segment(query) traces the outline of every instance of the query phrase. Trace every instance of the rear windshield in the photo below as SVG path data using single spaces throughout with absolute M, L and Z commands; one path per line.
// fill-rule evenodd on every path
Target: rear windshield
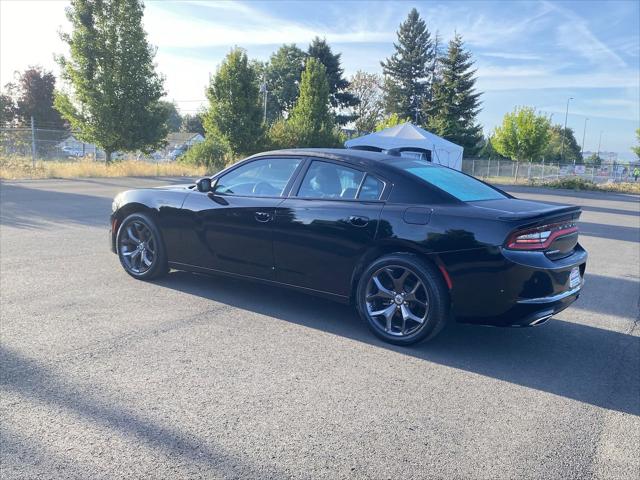
M 465 202 L 508 198 L 506 196 L 481 182 L 458 171 L 449 168 L 438 166 L 422 160 L 407 160 L 394 161 L 394 165 L 422 179 L 448 193 L 458 199 Z

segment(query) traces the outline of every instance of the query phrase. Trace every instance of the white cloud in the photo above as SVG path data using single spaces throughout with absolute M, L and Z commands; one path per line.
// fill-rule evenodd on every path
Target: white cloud
M 382 42 L 393 41 L 394 31 L 374 31 L 364 28 L 352 28 L 347 30 L 329 29 L 325 26 L 316 26 L 282 20 L 257 11 L 246 5 L 222 2 L 223 3 L 204 4 L 215 10 L 222 7 L 228 10 L 236 8 L 239 15 L 246 16 L 247 21 L 243 28 L 225 22 L 200 19 L 189 16 L 182 17 L 154 3 L 148 3 L 145 25 L 148 31 L 150 42 L 161 47 L 186 48 L 240 45 L 244 46 L 259 45 L 277 45 L 285 43 L 308 43 L 316 35 L 327 37 L 328 41 L 336 43 Z

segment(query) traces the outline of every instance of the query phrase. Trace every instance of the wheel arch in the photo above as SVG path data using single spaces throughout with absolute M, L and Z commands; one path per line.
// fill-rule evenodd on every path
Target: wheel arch
M 391 244 L 381 244 L 373 246 L 366 251 L 361 257 L 353 270 L 351 279 L 349 300 L 350 304 L 354 302 L 359 280 L 362 274 L 373 261 L 383 256 L 393 254 L 412 254 L 417 256 L 423 261 L 433 267 L 438 273 L 439 277 L 447 287 L 447 291 L 451 291 L 450 280 L 444 276 L 449 274 L 447 274 L 442 261 L 437 254 L 426 254 L 413 246 L 402 244 L 393 243 Z
M 149 207 L 149 206 L 139 202 L 131 202 L 123 205 L 114 212 L 111 219 L 111 232 L 112 252 L 116 253 L 116 241 L 118 230 L 123 221 L 130 215 L 136 213 L 144 213 L 149 215 L 153 220 L 157 221 L 158 217 L 158 212 L 153 208 Z M 161 241 L 164 243 L 164 239 L 162 237 L 162 231 L 160 230 Z

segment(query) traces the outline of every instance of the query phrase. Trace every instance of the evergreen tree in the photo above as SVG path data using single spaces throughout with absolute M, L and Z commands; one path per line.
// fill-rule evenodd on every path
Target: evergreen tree
M 56 96 L 55 105 L 64 118 L 68 120 L 80 139 L 99 145 L 106 152 L 106 161 L 110 162 L 112 152 L 119 150 L 130 151 L 141 150 L 148 153 L 163 145 L 167 133 L 166 112 L 158 102 L 163 94 L 163 80 L 155 71 L 153 60 L 155 51 L 148 43 L 142 24 L 144 6 L 140 0 L 72 0 L 67 16 L 73 27 L 72 34 L 62 34 L 62 39 L 70 46 L 70 58 L 59 57 L 63 78 L 68 81 L 73 89 L 73 95 L 60 93 Z
M 340 142 L 339 134 L 337 133 L 334 118 L 330 110 L 329 89 L 325 67 L 316 59 L 310 56 L 306 63 L 306 67 L 302 75 L 300 86 L 300 95 L 288 119 L 277 122 L 271 127 L 270 136 L 273 145 L 279 147 L 325 147 L 338 146 Z
M 425 105 L 425 109 L 428 113 L 428 128 L 435 133 L 452 142 L 462 146 L 465 150 L 465 154 L 471 156 L 476 155 L 482 145 L 482 129 L 476 122 L 476 117 L 480 110 L 480 93 L 475 91 L 475 72 L 471 58 L 471 54 L 465 50 L 461 36 L 456 34 L 454 39 L 450 41 L 446 55 L 439 60 L 439 80 L 433 85 L 433 96 L 431 102 Z
M 392 56 L 381 63 L 385 77 L 385 106 L 388 114 L 396 113 L 403 118 L 409 118 L 417 124 L 425 124 L 421 110 L 426 99 L 430 99 L 430 72 L 434 67 L 435 53 L 431 35 L 416 9 L 414 7 L 409 14 L 406 21 L 401 24 L 397 33 L 398 42 L 394 43 L 395 51 Z
M 267 116 L 268 120 L 274 120 L 289 112 L 294 106 L 298 96 L 300 80 L 305 64 L 306 54 L 294 44 L 284 44 L 275 53 L 271 55 L 269 62 L 266 66 L 265 71 L 268 92 L 267 109 Z
M 358 99 L 348 90 L 349 86 L 349 82 L 343 77 L 344 71 L 341 65 L 341 53 L 333 54 L 331 47 L 327 44 L 326 40 L 315 37 L 308 48 L 308 56 L 315 58 L 325 67 L 327 80 L 329 88 L 331 106 L 337 111 L 336 119 L 339 124 L 344 124 L 354 118 L 350 116 L 340 112 L 358 104 Z
M 246 154 L 253 153 L 258 150 L 263 133 L 262 120 L 263 114 L 259 97 L 259 90 L 258 81 L 255 69 L 250 64 L 245 51 L 239 48 L 235 48 L 226 57 L 216 74 L 212 79 L 207 92 L 210 107 L 204 116 L 204 126 L 207 136 L 222 136 L 228 143 L 235 154 Z

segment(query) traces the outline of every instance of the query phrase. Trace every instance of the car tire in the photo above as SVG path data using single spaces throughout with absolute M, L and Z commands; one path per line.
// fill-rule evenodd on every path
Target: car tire
M 152 280 L 162 276 L 168 272 L 168 268 L 166 251 L 160 231 L 151 216 L 145 213 L 135 213 L 126 217 L 119 227 L 116 239 L 116 248 L 121 265 L 128 274 L 139 280 Z
M 369 265 L 360 276 L 356 291 L 356 307 L 359 314 L 374 334 L 384 341 L 398 345 L 409 345 L 432 339 L 442 330 L 449 320 L 450 314 L 450 299 L 448 290 L 439 271 L 428 262 L 414 254 L 406 253 L 394 253 L 378 258 Z

